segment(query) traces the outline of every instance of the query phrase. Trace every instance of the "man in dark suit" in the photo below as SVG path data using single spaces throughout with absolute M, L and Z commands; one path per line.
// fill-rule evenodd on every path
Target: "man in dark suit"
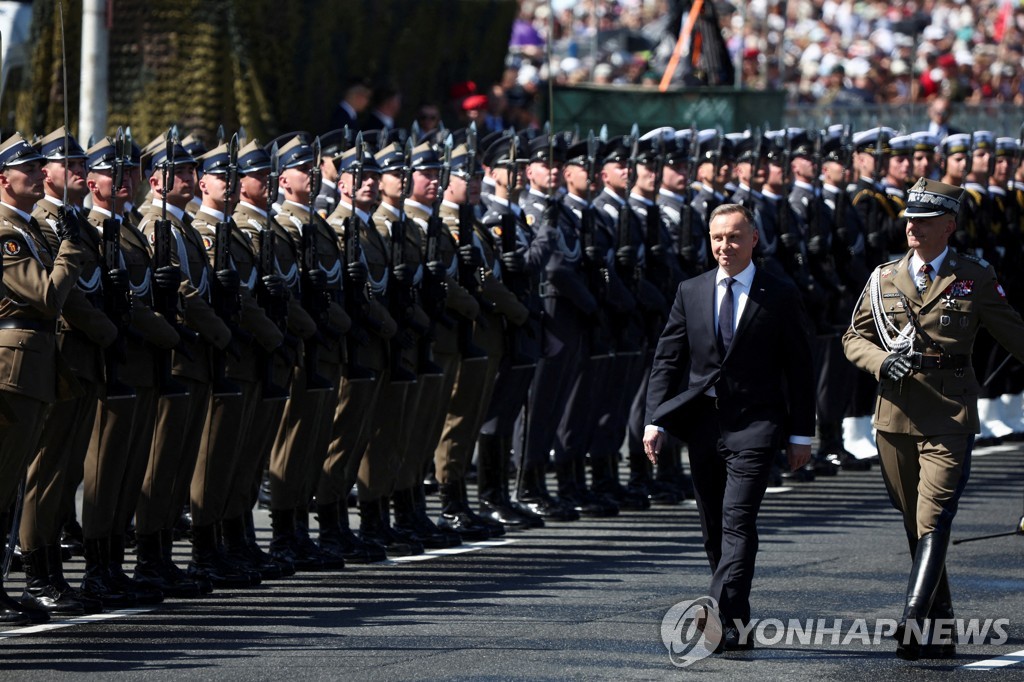
M 815 415 L 815 397 L 808 322 L 796 287 L 755 267 L 751 258 L 759 237 L 749 210 L 737 204 L 722 204 L 711 213 L 709 238 L 719 268 L 683 282 L 678 288 L 670 317 L 656 349 L 647 396 L 647 415 L 644 442 L 647 455 L 654 462 L 670 433 L 686 441 L 706 551 L 713 574 L 710 593 L 717 603 L 725 634 L 718 650 L 750 649 L 754 642 L 740 637 L 741 627 L 750 621 L 749 597 L 758 543 L 756 520 L 776 451 L 786 443 L 789 466 L 795 470 L 809 462 Z

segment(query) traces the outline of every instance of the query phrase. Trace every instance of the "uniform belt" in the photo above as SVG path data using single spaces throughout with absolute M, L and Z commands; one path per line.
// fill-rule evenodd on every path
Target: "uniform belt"
M 967 367 L 970 362 L 970 357 L 964 354 L 958 355 L 946 355 L 915 353 L 909 355 L 913 368 L 917 370 L 926 369 L 942 369 L 961 370 Z
M 554 298 L 558 296 L 557 288 L 545 281 L 539 282 L 539 296 L 542 298 Z
M 56 333 L 56 321 L 52 320 L 37 320 L 25 318 L 5 318 L 0 321 L 0 330 L 5 329 L 16 329 L 38 331 L 52 333 Z

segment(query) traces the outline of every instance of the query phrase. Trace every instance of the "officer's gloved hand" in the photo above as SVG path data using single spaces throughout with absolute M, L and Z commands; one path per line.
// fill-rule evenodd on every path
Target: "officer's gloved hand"
M 637 260 L 636 251 L 633 246 L 624 246 L 617 249 L 615 255 L 616 261 L 622 270 L 631 270 L 635 268 Z
M 281 298 L 285 297 L 287 291 L 283 279 L 277 275 L 266 275 L 261 279 L 268 295 L 275 298 Z
M 61 242 L 66 240 L 76 245 L 80 244 L 80 225 L 77 213 L 65 205 L 58 207 L 56 226 L 56 234 Z
M 792 232 L 787 232 L 780 235 L 780 239 L 783 245 L 787 250 L 792 251 L 799 248 L 800 237 L 796 234 Z
M 475 269 L 479 268 L 482 264 L 482 258 L 479 250 L 472 244 L 466 244 L 458 248 L 458 252 L 459 262 L 465 267 Z
M 325 273 L 318 268 L 314 268 L 306 273 L 307 284 L 313 288 L 319 290 L 327 289 L 327 278 Z
M 850 231 L 850 230 L 844 227 L 841 227 L 836 230 L 836 235 L 839 240 L 844 244 L 850 245 L 853 241 L 853 236 Z
M 691 245 L 679 246 L 679 257 L 686 263 L 693 263 L 696 261 L 698 253 L 697 248 Z
M 603 263 L 605 259 L 604 251 L 598 246 L 591 245 L 584 248 L 584 252 L 588 261 L 592 262 Z
M 652 256 L 657 259 L 662 259 L 666 255 L 667 251 L 665 246 L 659 243 L 654 245 L 650 247 L 649 251 Z
M 392 268 L 392 276 L 395 280 L 397 282 L 404 285 L 408 285 L 412 283 L 414 276 L 414 270 L 408 263 L 402 263 Z
M 543 213 L 543 219 L 546 224 L 553 226 L 557 220 L 559 203 L 557 199 L 553 197 L 548 197 L 545 202 L 545 207 Z
M 820 235 L 815 235 L 808 240 L 807 245 L 808 253 L 815 256 L 820 256 L 825 254 L 826 250 L 826 243 L 824 238 Z
M 501 254 L 502 271 L 505 273 L 516 274 L 523 274 L 526 270 L 526 265 L 524 256 L 517 251 L 510 251 Z
M 866 239 L 867 243 L 872 249 L 879 250 L 886 248 L 886 241 L 885 236 L 880 230 L 867 234 Z
M 228 293 L 237 293 L 240 287 L 240 278 L 237 270 L 227 269 L 217 270 L 215 276 L 220 286 Z
M 901 381 L 912 373 L 913 369 L 912 363 L 907 356 L 897 353 L 892 353 L 882 362 L 880 375 L 894 381 Z
M 109 286 L 116 291 L 127 291 L 131 285 L 130 279 L 127 270 L 121 269 L 114 269 L 107 272 L 107 281 Z
M 177 290 L 181 284 L 182 278 L 181 272 L 178 266 L 168 265 L 155 269 L 153 276 L 153 280 L 156 286 L 165 290 Z
M 447 269 L 441 261 L 437 260 L 426 262 L 426 268 L 435 279 L 439 280 L 444 279 L 447 273 Z
M 361 261 L 353 261 L 346 264 L 346 280 L 348 284 L 358 289 L 363 287 L 368 280 L 369 273 L 366 264 Z

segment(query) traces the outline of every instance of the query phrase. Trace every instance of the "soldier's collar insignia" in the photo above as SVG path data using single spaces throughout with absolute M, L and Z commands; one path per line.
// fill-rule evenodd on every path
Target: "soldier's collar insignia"
M 536 219 L 534 215 L 530 214 L 526 214 L 526 220 L 527 224 L 531 226 L 535 223 Z
M 10 256 L 15 256 L 21 253 L 21 245 L 15 240 L 6 240 L 3 245 L 3 254 Z

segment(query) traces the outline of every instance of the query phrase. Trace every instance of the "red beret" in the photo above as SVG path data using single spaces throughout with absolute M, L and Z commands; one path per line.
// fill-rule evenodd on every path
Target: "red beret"
M 486 108 L 488 104 L 488 97 L 485 95 L 470 95 L 463 100 L 461 106 L 464 111 L 468 111 Z

